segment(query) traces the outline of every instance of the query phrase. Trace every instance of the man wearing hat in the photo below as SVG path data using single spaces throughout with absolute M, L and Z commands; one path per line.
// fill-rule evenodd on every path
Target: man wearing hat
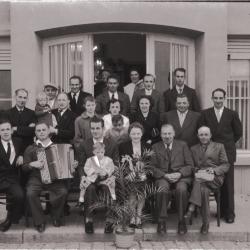
M 58 106 L 56 100 L 58 89 L 55 85 L 51 83 L 47 83 L 44 87 L 44 91 L 48 97 L 49 98 L 48 105 L 49 105 L 51 109 L 55 109 L 59 107 Z

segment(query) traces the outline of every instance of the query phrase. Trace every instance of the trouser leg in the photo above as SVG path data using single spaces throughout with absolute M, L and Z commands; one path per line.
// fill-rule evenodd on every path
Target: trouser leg
M 64 204 L 65 204 L 68 192 L 67 188 L 64 182 L 62 181 L 58 181 L 56 182 L 51 184 L 46 188 L 48 189 L 50 194 L 51 211 L 51 215 L 55 220 L 59 219 L 63 216 Z
M 165 179 L 161 178 L 163 179 L 156 180 L 155 184 L 156 184 L 157 187 L 161 187 L 162 189 L 162 191 L 156 194 L 156 206 L 158 218 L 158 221 L 161 221 L 166 219 L 167 217 L 167 211 L 169 200 L 169 192 L 170 186 L 169 182 Z
M 45 219 L 44 215 L 43 210 L 40 199 L 40 194 L 43 189 L 41 181 L 37 178 L 31 178 L 28 183 L 27 186 L 27 197 L 28 203 L 30 208 L 34 223 L 35 226 L 45 223 Z
M 175 197 L 176 205 L 178 212 L 178 217 L 179 221 L 183 221 L 184 215 L 186 211 L 188 203 L 188 184 L 186 182 L 180 181 L 177 183 L 176 184 L 176 192 Z

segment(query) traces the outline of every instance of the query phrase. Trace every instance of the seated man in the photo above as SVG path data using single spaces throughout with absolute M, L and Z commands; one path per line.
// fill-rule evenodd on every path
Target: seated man
M 214 190 L 220 188 L 224 180 L 224 176 L 229 169 L 229 164 L 227 156 L 223 144 L 211 141 L 211 133 L 208 127 L 202 126 L 198 131 L 198 136 L 200 143 L 195 145 L 191 148 L 191 152 L 193 157 L 195 169 L 196 170 L 195 177 L 193 183 L 193 187 L 189 201 L 190 203 L 188 211 L 185 216 L 186 220 L 190 218 L 196 206 L 201 207 L 202 221 L 201 234 L 208 234 L 209 224 L 209 193 Z
M 63 210 L 67 195 L 67 190 L 64 180 L 55 180 L 49 184 L 43 184 L 41 178 L 41 174 L 40 170 L 44 167 L 45 162 L 39 154 L 43 148 L 49 147 L 52 143 L 49 137 L 49 133 L 50 131 L 48 125 L 44 123 L 37 123 L 35 128 L 35 132 L 37 140 L 34 144 L 29 146 L 25 151 L 24 156 L 24 162 L 23 169 L 29 171 L 29 177 L 27 185 L 27 198 L 35 226 L 38 232 L 42 233 L 45 229 L 45 218 L 39 196 L 43 189 L 48 190 L 50 194 L 50 200 L 51 208 L 50 210 L 53 221 L 53 225 L 57 227 L 61 226 L 62 222 Z
M 0 192 L 6 193 L 7 197 L 7 208 L 6 206 L 8 212 L 5 221 L 0 224 L 0 231 L 4 232 L 8 230 L 13 222 L 17 224 L 22 215 L 24 202 L 24 193 L 19 181 L 19 167 L 23 164 L 22 149 L 22 141 L 18 138 L 12 138 L 12 127 L 10 121 L 3 118 L 0 122 L 0 177 Z
M 84 168 L 87 158 L 94 156 L 93 151 L 93 146 L 98 142 L 102 142 L 105 146 L 105 155 L 112 159 L 115 165 L 119 162 L 119 154 L 117 145 L 112 139 L 108 138 L 104 138 L 104 121 L 97 117 L 93 117 L 90 121 L 90 127 L 92 138 L 87 139 L 86 141 L 81 143 L 77 149 L 77 155 L 79 164 L 78 168 L 80 177 L 85 176 Z M 85 229 L 86 233 L 93 233 L 94 230 L 93 225 L 93 217 L 91 213 L 89 213 L 89 207 L 96 201 L 97 193 L 96 188 L 90 185 L 86 191 L 84 204 L 85 203 L 86 214 L 85 223 Z M 112 233 L 113 231 L 112 224 L 108 217 L 106 218 L 105 233 Z
M 191 154 L 186 143 L 183 141 L 174 140 L 175 132 L 173 126 L 169 124 L 164 124 L 161 128 L 161 137 L 162 141 L 154 144 L 152 148 L 155 153 L 152 157 L 152 161 L 151 163 L 154 168 L 153 174 L 155 179 L 156 186 L 162 188 L 162 192 L 156 194 L 156 201 L 158 220 L 157 233 L 166 233 L 166 226 L 167 210 L 170 197 L 170 190 L 175 188 L 175 197 L 176 205 L 178 213 L 178 234 L 185 234 L 187 230 L 185 222 L 184 217 L 188 202 L 188 188 L 191 184 L 192 180 L 191 177 L 192 173 L 193 165 Z

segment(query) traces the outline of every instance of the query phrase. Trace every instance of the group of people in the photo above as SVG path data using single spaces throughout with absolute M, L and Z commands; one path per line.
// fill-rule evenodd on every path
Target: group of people
M 0 231 L 7 231 L 13 223 L 17 223 L 23 214 L 25 198 L 29 206 L 33 219 L 35 228 L 41 233 L 45 230 L 46 222 L 39 196 L 43 189 L 50 191 L 50 211 L 54 227 L 60 227 L 62 223 L 70 184 L 68 180 L 56 180 L 48 184 L 42 182 L 40 170 L 44 167 L 45 160 L 37 153 L 53 144 L 73 144 L 77 161 L 77 174 L 80 178 L 79 202 L 84 203 L 85 215 L 85 233 L 94 233 L 93 216 L 90 208 L 97 201 L 99 192 L 102 191 L 110 195 L 111 199 L 116 200 L 116 190 L 114 172 L 124 154 L 134 158 L 142 155 L 145 150 L 153 150 L 150 161 L 153 183 L 163 191 L 156 194 L 157 233 L 163 233 L 167 231 L 168 206 L 173 190 L 178 214 L 178 234 L 187 233 L 186 221 L 192 216 L 196 206 L 201 208 L 202 221 L 201 234 L 207 234 L 209 229 L 209 193 L 221 187 L 221 213 L 227 223 L 233 223 L 235 218 L 234 203 L 234 163 L 236 159 L 236 143 L 242 135 L 242 126 L 237 113 L 225 107 L 226 92 L 220 88 L 215 89 L 212 94 L 213 107 L 201 111 L 195 90 L 185 84 L 186 69 L 178 68 L 174 72 L 174 87 L 161 94 L 155 88 L 155 77 L 148 73 L 141 80 L 138 71 L 134 69 L 130 71 L 131 83 L 124 87 L 124 92 L 118 90 L 119 80 L 115 74 L 109 74 L 101 93 L 96 98 L 82 90 L 83 84 L 80 77 L 72 76 L 69 80 L 70 93 L 58 92 L 57 86 L 50 84 L 44 85 L 44 91 L 38 94 L 35 110 L 28 109 L 26 105 L 28 98 L 28 91 L 24 89 L 15 90 L 16 105 L 2 113 L 0 121 L 0 192 L 7 193 L 7 216 L 5 221 L 0 224 Z M 144 202 L 136 203 L 132 193 L 129 202 L 138 215 L 131 222 L 132 227 L 142 228 L 141 216 Z M 113 233 L 113 222 L 107 215 L 104 233 Z

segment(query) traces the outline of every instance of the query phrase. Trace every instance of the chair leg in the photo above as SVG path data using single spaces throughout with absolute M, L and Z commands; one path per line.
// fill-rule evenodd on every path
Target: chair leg
M 216 200 L 217 204 L 217 226 L 220 227 L 220 213 L 221 215 L 220 208 L 220 191 L 218 191 L 217 194 L 217 202 Z

